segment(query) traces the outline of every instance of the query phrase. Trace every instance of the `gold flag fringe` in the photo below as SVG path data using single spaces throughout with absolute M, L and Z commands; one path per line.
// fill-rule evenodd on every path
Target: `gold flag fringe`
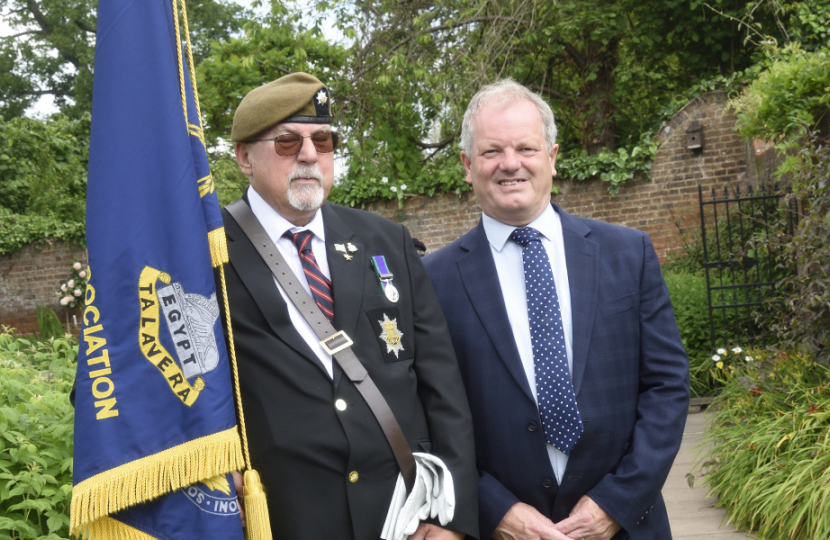
M 212 477 L 241 469 L 245 463 L 242 455 L 239 435 L 235 427 L 212 435 L 195 439 L 155 454 L 125 464 L 98 474 L 79 483 L 73 487 L 70 511 L 70 534 L 75 537 L 81 534 L 100 518 Z
M 229 257 L 224 227 L 221 227 L 208 232 L 208 236 L 212 263 L 214 268 L 218 268 L 229 261 Z
M 246 526 L 245 535 L 247 540 L 270 540 L 272 535 L 266 497 L 258 473 L 254 470 L 247 470 L 244 474 L 244 486 L 243 490 L 246 520 Z
M 110 517 L 103 517 L 83 527 L 80 534 L 82 538 L 90 540 L 98 540 L 102 539 L 111 540 L 157 540 L 155 537 L 141 531 Z

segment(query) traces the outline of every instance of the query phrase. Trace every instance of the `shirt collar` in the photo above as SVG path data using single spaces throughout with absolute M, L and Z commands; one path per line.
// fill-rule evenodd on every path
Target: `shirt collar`
M 291 223 L 280 214 L 272 207 L 250 186 L 247 192 L 249 204 L 253 213 L 259 219 L 271 238 L 276 243 L 287 230 L 293 233 L 303 230 L 309 230 L 317 237 L 325 242 L 325 233 L 322 213 L 320 209 L 317 210 L 312 220 L 307 225 L 299 227 Z
M 501 252 L 508 240 L 511 234 L 517 227 L 505 224 L 485 214 L 482 214 L 482 222 L 487 238 L 491 245 L 497 252 Z M 542 236 L 549 240 L 555 239 L 556 232 L 560 226 L 560 217 L 554 209 L 553 205 L 549 204 L 537 218 L 526 226 L 539 231 Z

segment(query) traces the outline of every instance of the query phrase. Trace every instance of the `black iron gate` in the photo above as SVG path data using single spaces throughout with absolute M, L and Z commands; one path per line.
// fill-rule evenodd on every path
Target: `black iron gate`
M 779 267 L 776 257 L 766 249 L 765 237 L 772 234 L 792 233 L 797 213 L 784 205 L 783 192 L 770 188 L 748 189 L 742 194 L 740 188 L 724 188 L 721 197 L 713 187 L 710 197 L 705 200 L 703 188 L 699 185 L 699 198 L 703 252 L 709 310 L 710 334 L 712 349 L 734 345 L 763 345 L 768 337 L 756 325 L 755 314 L 767 300 L 773 297 L 775 283 L 783 277 L 786 270 Z

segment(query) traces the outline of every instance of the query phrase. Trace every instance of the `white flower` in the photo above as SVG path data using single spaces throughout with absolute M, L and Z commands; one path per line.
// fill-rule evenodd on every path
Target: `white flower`
M 393 193 L 396 192 L 397 192 L 397 187 L 395 186 L 391 186 L 390 189 Z
M 386 177 L 382 177 L 381 180 L 382 183 L 388 183 L 388 178 Z
M 720 361 L 721 359 L 722 358 L 718 355 L 713 355 L 712 358 L 713 361 L 716 362 Z
M 720 355 L 724 355 L 727 353 L 726 349 L 720 348 L 718 349 L 717 350 L 717 354 Z
M 71 299 L 71 297 L 62 297 L 60 301 L 60 304 L 64 306 L 68 305 L 68 304 Z
M 73 293 L 75 297 L 80 297 L 82 293 L 80 289 L 75 289 Z
M 401 191 L 407 190 L 405 189 L 407 188 L 406 184 L 402 184 L 400 187 Z
M 79 277 L 82 279 L 86 278 L 87 273 L 85 272 L 87 271 L 83 271 L 79 272 Z
M 732 349 L 732 352 L 736 354 L 740 354 L 742 351 L 741 347 L 737 346 Z
M 73 288 L 75 287 L 75 283 L 74 280 L 70 279 L 66 284 L 68 288 Z
M 62 284 L 60 288 L 62 290 L 60 291 L 66 292 L 67 290 L 67 286 L 65 282 L 64 284 Z
M 82 266 L 80 262 L 75 262 L 73 266 L 73 269 L 77 271 L 80 270 L 81 270 Z
M 746 362 L 751 362 L 755 359 L 754 358 L 750 356 L 746 356 L 745 359 Z

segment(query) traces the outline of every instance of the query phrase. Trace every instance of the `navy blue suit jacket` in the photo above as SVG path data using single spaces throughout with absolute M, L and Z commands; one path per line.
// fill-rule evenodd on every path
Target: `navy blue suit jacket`
M 572 451 L 560 486 L 556 481 L 546 450 L 540 419 L 511 331 L 491 249 L 481 223 L 464 236 L 424 259 L 446 317 L 473 414 L 479 482 L 480 537 L 487 540 L 512 504 L 522 500 L 556 522 L 565 518 L 582 495 L 588 495 L 623 527 L 615 538 L 666 540 L 671 537 L 666 510 L 660 493 L 680 444 L 689 402 L 688 365 L 655 251 L 646 233 L 606 223 L 574 217 L 553 205 L 561 217 L 572 306 L 573 328 L 573 379 L 578 405 L 586 429 Z

